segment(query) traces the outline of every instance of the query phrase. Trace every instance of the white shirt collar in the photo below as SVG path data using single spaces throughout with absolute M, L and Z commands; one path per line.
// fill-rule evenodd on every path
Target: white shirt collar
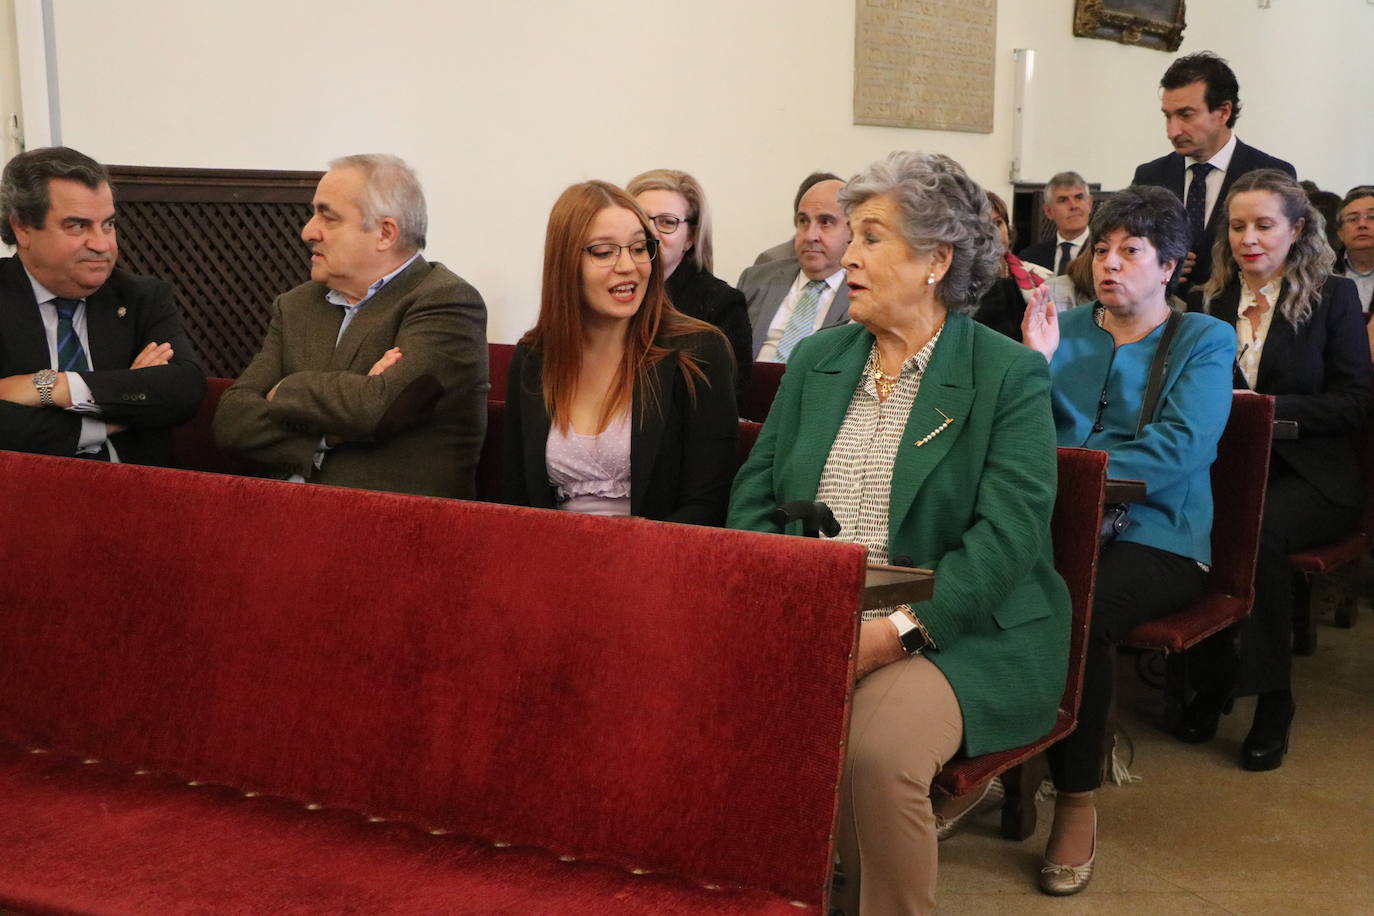
M 1069 242 L 1076 248 L 1080 248 L 1085 245 L 1089 235 L 1089 229 L 1085 227 L 1082 233 L 1074 239 L 1069 239 L 1058 233 L 1056 235 L 1056 247 L 1064 242 Z
M 41 305 L 59 297 L 34 278 L 25 265 L 24 270 L 29 280 L 37 303 Z M 79 301 L 84 302 L 86 297 L 80 297 Z
M 1238 141 L 1237 135 L 1232 131 L 1230 139 L 1216 154 L 1206 161 L 1221 173 L 1225 173 L 1234 154 Z
M 846 270 L 842 267 L 822 280 L 831 292 L 837 291 L 839 286 L 844 282 L 846 275 Z M 792 287 L 793 292 L 798 292 L 803 289 L 811 282 L 811 278 L 806 275 L 804 271 L 799 269 Z
M 1370 271 L 1362 272 L 1356 269 L 1350 260 L 1347 252 L 1343 254 L 1342 259 L 1347 275 L 1354 277 L 1362 277 L 1360 278 L 1374 277 L 1374 267 Z

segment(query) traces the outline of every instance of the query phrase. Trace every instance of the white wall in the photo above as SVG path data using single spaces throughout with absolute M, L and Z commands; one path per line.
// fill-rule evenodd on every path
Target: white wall
M 998 18 L 995 130 L 987 135 L 902 130 L 851 125 L 854 4 L 848 0 L 603 0 L 559 4 L 553 0 L 412 0 L 405 2 L 246 0 L 215 4 L 168 0 L 57 0 L 55 22 L 63 141 L 109 163 L 174 166 L 311 169 L 342 153 L 379 150 L 399 153 L 419 169 L 432 210 L 429 253 L 472 281 L 488 299 L 492 341 L 512 341 L 532 322 L 537 306 L 540 254 L 547 211 L 563 186 L 595 176 L 622 183 L 642 169 L 685 168 L 703 181 L 716 213 L 718 274 L 732 282 L 759 250 L 787 237 L 796 181 L 816 167 L 848 174 L 894 147 L 917 147 L 949 153 L 992 189 L 1005 193 L 1011 156 L 1011 49 L 1037 49 L 1037 80 L 1022 176 L 1036 180 L 1070 167 L 1111 188 L 1128 181 L 1135 164 L 1167 152 L 1155 87 L 1171 55 L 1070 36 L 1073 0 L 1003 0 Z M 1253 0 L 1209 0 L 1191 4 L 1183 52 L 1210 47 L 1229 59 L 1239 74 L 1245 110 L 1237 130 L 1246 141 L 1296 163 L 1301 176 L 1338 191 L 1374 177 L 1374 124 L 1346 113 L 1368 105 L 1368 80 L 1359 75 L 1374 33 L 1374 6 L 1363 0 L 1277 0 L 1265 11 Z

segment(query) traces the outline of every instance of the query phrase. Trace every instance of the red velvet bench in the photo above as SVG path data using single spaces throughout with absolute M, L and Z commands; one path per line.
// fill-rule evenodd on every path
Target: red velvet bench
M 776 914 L 825 911 L 864 554 L 860 547 L 810 540 L 0 452 L 0 555 L 6 559 L 0 610 L 0 908 L 41 912 L 137 913 Z

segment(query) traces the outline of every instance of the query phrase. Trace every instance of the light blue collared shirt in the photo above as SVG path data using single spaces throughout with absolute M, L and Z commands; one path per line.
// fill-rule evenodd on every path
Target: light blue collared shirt
M 364 296 L 356 303 L 350 304 L 344 294 L 334 289 L 329 289 L 325 296 L 326 301 L 339 306 L 344 309 L 344 316 L 336 340 L 336 346 L 358 311 L 388 283 L 412 264 L 421 255 L 418 251 L 392 272 L 380 278 L 370 285 Z
M 120 461 L 114 446 L 109 440 L 108 427 L 99 417 L 101 410 L 95 402 L 88 384 L 79 372 L 65 372 L 72 403 L 68 410 L 80 415 L 81 427 L 76 454 L 95 454 L 103 444 L 108 447 L 111 463 Z M 57 334 L 59 318 L 54 300 L 59 297 L 40 283 L 26 269 L 45 330 L 51 368 L 58 368 L 58 343 Z M 73 315 L 73 327 L 90 364 L 90 348 L 87 334 L 86 301 L 83 297 Z

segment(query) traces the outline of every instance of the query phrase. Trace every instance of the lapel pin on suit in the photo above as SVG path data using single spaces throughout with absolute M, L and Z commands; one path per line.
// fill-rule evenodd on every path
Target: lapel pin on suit
M 116 314 L 120 319 L 126 317 L 127 313 L 127 308 L 121 305 L 117 310 Z
M 922 447 L 935 437 L 945 430 L 948 426 L 954 422 L 952 418 L 947 415 L 937 407 L 935 410 L 943 418 L 943 422 L 920 439 L 914 443 L 916 447 Z

